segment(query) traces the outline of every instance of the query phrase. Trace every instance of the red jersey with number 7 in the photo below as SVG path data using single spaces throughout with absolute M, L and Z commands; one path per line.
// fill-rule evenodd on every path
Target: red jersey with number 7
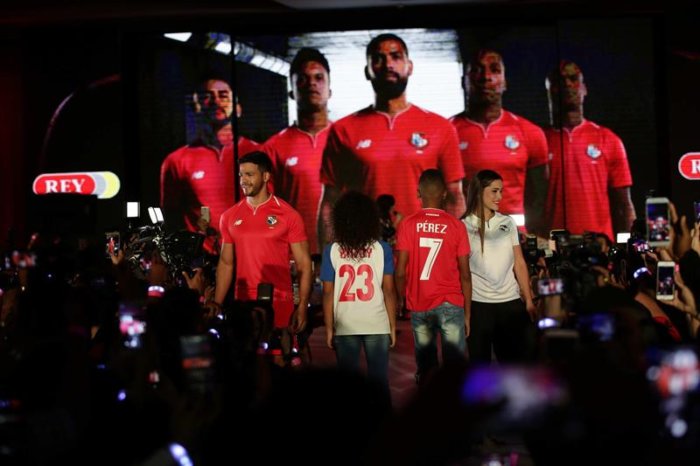
M 432 208 L 424 208 L 406 218 L 399 224 L 397 238 L 396 251 L 408 251 L 408 260 L 406 274 L 406 308 L 414 312 L 428 311 L 446 302 L 462 307 L 464 303 L 459 274 L 458 257 L 469 256 L 470 247 L 466 229 L 463 223 L 443 210 Z

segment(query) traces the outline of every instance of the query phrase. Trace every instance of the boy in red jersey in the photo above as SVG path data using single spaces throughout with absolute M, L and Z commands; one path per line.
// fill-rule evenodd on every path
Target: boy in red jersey
M 399 223 L 396 248 L 398 255 L 395 277 L 396 285 L 400 298 L 411 312 L 411 321 L 414 337 L 417 369 L 416 380 L 421 384 L 429 373 L 438 367 L 437 348 L 437 334 L 440 333 L 443 363 L 455 358 L 463 358 L 469 333 L 469 322 L 471 310 L 471 275 L 469 265 L 470 247 L 466 229 L 463 223 L 443 210 L 447 195 L 446 182 L 438 169 L 428 169 L 420 175 L 418 190 L 423 208 Z

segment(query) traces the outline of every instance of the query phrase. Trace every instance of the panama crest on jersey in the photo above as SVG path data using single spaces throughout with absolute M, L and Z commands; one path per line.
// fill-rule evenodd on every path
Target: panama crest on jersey
M 505 147 L 511 150 L 515 150 L 520 146 L 520 142 L 517 138 L 516 136 L 511 135 L 507 135 L 504 141 L 504 143 Z
M 602 153 L 602 151 L 594 144 L 589 144 L 586 151 L 586 155 L 593 159 L 597 159 Z
M 267 221 L 266 219 L 267 224 L 271 226 L 276 224 L 278 221 L 276 216 L 274 215 L 271 215 L 267 216 Z
M 411 136 L 410 141 L 411 145 L 419 149 L 421 149 L 427 146 L 429 142 L 424 133 L 417 132 L 413 132 Z

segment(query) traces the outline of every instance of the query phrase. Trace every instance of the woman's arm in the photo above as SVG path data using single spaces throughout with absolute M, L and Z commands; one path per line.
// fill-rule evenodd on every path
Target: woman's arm
M 513 246 L 514 258 L 514 271 L 520 290 L 522 298 L 525 302 L 527 311 L 530 315 L 531 320 L 535 321 L 537 317 L 537 311 L 532 298 L 532 291 L 530 286 L 528 269 L 520 245 Z

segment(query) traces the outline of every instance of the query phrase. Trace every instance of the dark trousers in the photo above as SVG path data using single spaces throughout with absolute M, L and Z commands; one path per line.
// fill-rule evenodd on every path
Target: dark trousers
M 470 327 L 470 334 L 467 341 L 470 362 L 487 363 L 492 360 L 492 349 L 499 363 L 514 363 L 529 362 L 534 359 L 536 330 L 535 325 L 530 319 L 523 300 L 517 299 L 512 301 L 497 303 L 487 303 L 472 301 Z

